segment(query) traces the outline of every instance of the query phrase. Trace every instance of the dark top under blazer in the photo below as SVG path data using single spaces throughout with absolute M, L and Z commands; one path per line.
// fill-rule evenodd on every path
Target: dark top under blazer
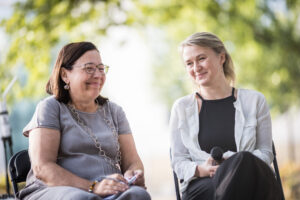
M 233 104 L 235 101 L 234 92 L 234 88 L 232 88 L 232 95 L 228 97 L 222 99 L 212 100 L 205 100 L 200 94 L 196 93 L 201 100 L 202 100 L 202 104 L 199 116 L 199 123 L 200 125 L 198 138 L 199 144 L 202 150 L 207 151 L 205 152 L 210 153 L 211 149 L 216 146 L 221 147 L 224 152 L 229 151 L 237 152 L 236 147 L 234 135 L 235 117 L 235 109 Z

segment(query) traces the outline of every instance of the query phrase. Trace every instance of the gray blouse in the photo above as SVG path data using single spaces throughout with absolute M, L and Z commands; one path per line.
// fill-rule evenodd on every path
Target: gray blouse
M 69 107 L 65 104 L 58 101 L 52 96 L 50 96 L 41 101 L 38 105 L 32 119 L 23 130 L 23 135 L 28 136 L 30 131 L 35 128 L 47 128 L 59 130 L 61 134 L 61 137 L 59 149 L 57 157 L 57 164 L 78 176 L 90 180 L 94 180 L 99 177 L 108 175 L 114 173 L 122 173 L 110 165 L 103 157 L 99 155 L 99 149 L 96 148 L 94 142 L 82 126 L 78 124 L 76 119 L 72 115 Z M 77 110 L 81 119 L 92 131 L 97 136 L 102 148 L 110 158 L 114 159 L 117 153 L 117 149 L 111 127 L 104 120 L 104 115 L 115 127 L 118 134 L 131 134 L 131 130 L 128 121 L 122 108 L 116 104 L 109 101 L 94 113 L 88 113 Z M 39 185 L 44 184 L 34 176 L 31 169 L 28 175 L 26 183 L 27 186 L 39 181 Z

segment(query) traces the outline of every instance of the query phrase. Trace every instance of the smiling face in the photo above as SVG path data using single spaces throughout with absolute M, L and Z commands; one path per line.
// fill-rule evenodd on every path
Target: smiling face
M 93 63 L 97 65 L 102 64 L 102 61 L 99 52 L 96 50 L 90 50 L 83 54 L 74 64 L 72 70 L 68 70 L 64 68 L 62 68 L 61 76 L 65 83 L 69 83 L 70 88 L 69 90 L 72 101 L 83 101 L 87 102 L 90 101 L 94 101 L 98 96 L 105 82 L 106 78 L 105 74 L 100 72 L 97 68 L 94 74 L 88 74 L 84 69 L 84 65 L 88 63 Z
M 182 56 L 184 63 L 186 67 L 187 71 L 197 85 L 202 86 L 210 86 L 214 84 L 219 80 L 224 80 L 225 76 L 223 70 L 223 64 L 225 61 L 225 57 L 224 53 L 218 54 L 208 47 L 203 47 L 195 45 L 183 46 Z

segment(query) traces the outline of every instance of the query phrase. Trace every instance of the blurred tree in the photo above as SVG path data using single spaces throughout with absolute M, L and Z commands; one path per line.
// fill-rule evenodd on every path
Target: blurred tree
M 61 42 L 89 39 L 95 38 L 106 33 L 110 26 L 139 24 L 145 34 L 149 34 L 149 46 L 154 47 L 153 71 L 155 82 L 161 97 L 169 109 L 175 99 L 188 93 L 192 90 L 191 83 L 187 78 L 177 50 L 178 43 L 192 33 L 199 31 L 209 31 L 215 33 L 223 40 L 235 63 L 238 86 L 256 89 L 265 95 L 274 113 L 283 113 L 293 106 L 299 106 L 300 102 L 300 56 L 300 1 L 294 0 L 247 0 L 243 1 L 233 0 L 191 0 L 187 1 L 171 0 L 162 1 L 156 0 L 151 1 L 143 0 L 74 0 L 50 0 L 25 0 L 16 3 L 13 15 L 1 23 L 10 39 L 10 47 L 0 64 L 1 94 L 13 75 L 20 73 L 23 77 L 23 86 L 14 87 L 18 99 L 25 96 L 40 97 L 44 92 L 44 86 L 50 72 L 51 58 L 56 57 L 56 49 Z M 151 27 L 155 27 L 161 40 L 153 36 Z M 30 79 L 26 80 L 26 75 L 30 75 Z
M 1 92 L 11 79 L 13 73 L 30 74 L 30 79 L 23 81 L 27 87 L 17 88 L 18 98 L 25 96 L 38 97 L 42 94 L 44 89 L 41 85 L 45 83 L 50 71 L 51 58 L 56 57 L 51 50 L 57 46 L 59 42 L 68 40 L 73 41 L 95 38 L 106 33 L 110 26 L 139 24 L 143 27 L 155 26 L 160 29 L 168 48 L 163 52 L 158 44 L 151 44 L 155 49 L 156 59 L 154 65 L 155 82 L 162 98 L 169 107 L 175 99 L 189 92 L 191 87 L 184 74 L 184 67 L 180 66 L 180 57 L 177 51 L 178 43 L 192 33 L 199 31 L 210 31 L 218 35 L 224 42 L 232 56 L 236 67 L 238 85 L 256 89 L 264 93 L 274 112 L 283 112 L 293 105 L 300 105 L 300 82 L 298 78 L 300 74 L 300 2 L 296 0 L 248 0 L 244 1 L 230 0 L 204 0 L 200 1 L 194 0 L 186 1 L 170 0 L 166 1 L 126 0 L 86 0 L 78 1 L 66 0 L 62 1 L 56 0 L 49 1 L 45 0 L 27 0 L 16 3 L 13 15 L 1 23 L 11 40 L 9 50 L 0 64 Z M 151 43 L 154 38 L 150 38 Z M 8 71 L 14 65 L 13 69 Z
M 158 53 L 161 55 L 156 55 L 154 72 L 155 76 L 155 85 L 157 85 L 162 99 L 164 99 L 169 109 L 176 98 L 191 92 L 193 88 L 190 86 L 191 82 L 186 80 L 186 74 L 183 66 L 180 62 L 180 56 L 177 50 L 178 44 L 185 38 L 193 33 L 201 31 L 207 31 L 212 32 L 219 36 L 224 42 L 233 59 L 237 76 L 237 83 L 238 87 L 242 87 L 255 89 L 263 93 L 266 97 L 271 108 L 272 114 L 277 114 L 289 111 L 294 106 L 299 107 L 300 101 L 300 56 L 300 1 L 294 0 L 247 0 L 243 1 L 231 0 L 200 0 L 180 1 L 176 0 L 160 1 L 149 1 L 137 2 L 139 9 L 143 12 L 143 17 L 138 18 L 146 24 L 153 24 L 161 29 L 165 33 L 164 40 L 169 43 L 169 49 L 164 53 L 154 46 L 154 53 Z M 295 161 L 295 139 L 293 129 L 290 129 L 288 133 L 288 149 L 290 161 Z M 289 126 L 293 127 L 292 121 L 287 118 Z
M 184 67 L 179 65 L 180 56 L 177 51 L 177 47 L 180 42 L 189 35 L 195 32 L 204 31 L 209 31 L 215 33 L 224 41 L 225 45 L 231 54 L 235 63 L 237 78 L 237 85 L 243 87 L 256 89 L 265 94 L 272 109 L 273 113 L 281 113 L 287 111 L 291 106 L 295 105 L 299 106 L 300 100 L 300 56 L 300 1 L 292 0 L 247 0 L 243 1 L 231 0 L 200 0 L 180 1 L 176 0 L 160 1 L 141 1 L 137 2 L 138 8 L 143 12 L 143 18 L 138 18 L 146 24 L 153 24 L 166 32 L 165 41 L 169 43 L 170 49 L 163 55 L 156 56 L 161 63 L 156 62 L 155 73 L 155 83 L 160 86 L 159 90 L 169 107 L 175 99 L 186 94 L 191 91 L 190 86 L 186 86 Z
M 24 1 L 18 1 L 14 6 L 14 10 L 12 16 L 8 19 L 4 19 L 1 24 L 7 34 L 10 41 L 10 48 L 5 52 L 4 58 L 0 64 L 0 77 L 1 81 L 0 90 L 1 94 L 12 78 L 12 77 L 18 75 L 21 80 L 19 85 L 14 86 L 14 97 L 18 99 L 25 97 L 37 98 L 45 94 L 45 85 L 51 70 L 50 66 L 55 63 L 51 63 L 58 54 L 57 48 L 62 46 L 61 41 L 64 45 L 68 41 L 77 41 L 87 39 L 92 40 L 100 36 L 105 34 L 109 27 L 125 24 L 130 24 L 132 20 L 126 15 L 128 7 L 123 0 L 105 0 L 101 1 L 93 0 L 63 0 L 26 0 Z

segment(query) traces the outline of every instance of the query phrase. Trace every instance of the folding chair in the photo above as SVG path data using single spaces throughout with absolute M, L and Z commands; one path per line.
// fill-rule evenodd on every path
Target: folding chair
M 13 189 L 15 197 L 16 197 L 17 192 L 19 191 L 18 184 L 18 183 L 25 182 L 26 180 L 27 175 L 31 167 L 31 165 L 29 157 L 28 150 L 23 150 L 13 155 L 9 161 L 8 166 L 9 173 L 13 187 Z
M 272 148 L 274 157 L 273 161 L 273 165 L 275 172 L 276 179 L 280 187 L 280 191 L 282 196 L 282 200 L 285 200 L 284 193 L 283 189 L 280 175 L 278 166 L 276 156 L 276 152 L 274 143 L 272 140 Z
M 282 184 L 281 180 L 278 166 L 276 156 L 276 152 L 275 147 L 273 141 L 272 143 L 272 149 L 274 157 L 273 161 L 273 165 L 275 172 L 276 179 L 280 187 L 280 190 L 282 198 L 280 199 L 285 200 Z M 179 188 L 179 184 L 177 176 L 175 172 L 173 170 L 173 175 L 175 186 L 176 198 L 177 200 L 181 200 L 181 196 Z M 170 151 L 170 157 L 172 160 L 171 153 L 171 148 Z M 180 180 L 180 184 L 182 181 L 183 180 Z

